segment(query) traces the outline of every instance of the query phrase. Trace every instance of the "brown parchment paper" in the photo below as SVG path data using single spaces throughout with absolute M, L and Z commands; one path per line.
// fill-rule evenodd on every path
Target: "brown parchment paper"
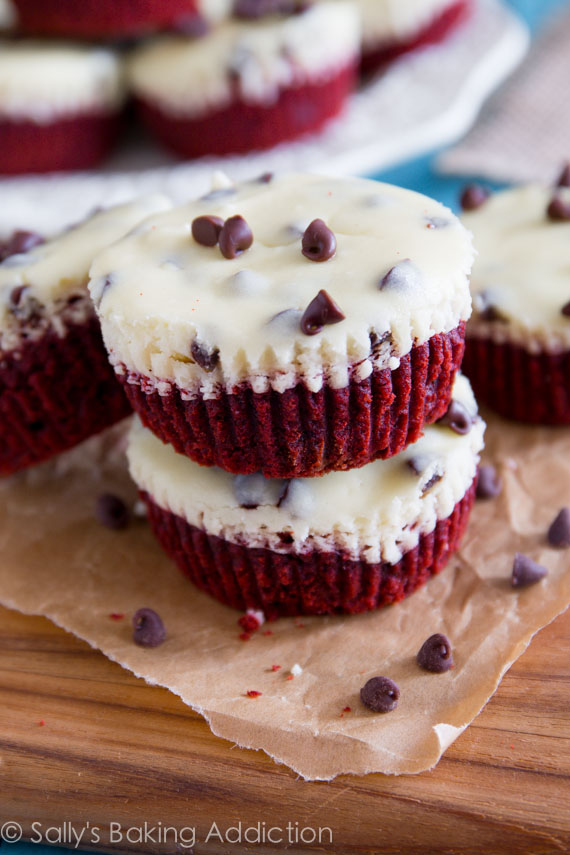
M 46 615 L 148 682 L 165 686 L 206 717 L 214 733 L 245 747 L 263 750 L 307 779 L 329 779 L 341 773 L 415 773 L 431 768 L 492 695 L 505 671 L 524 650 L 533 634 L 567 607 L 570 600 L 570 552 L 549 549 L 544 533 L 559 507 L 570 503 L 570 430 L 520 427 L 489 418 L 486 458 L 498 464 L 505 486 L 500 498 L 477 503 L 463 547 L 445 571 L 407 601 L 375 613 L 353 617 L 285 619 L 266 625 L 247 642 L 239 640 L 238 614 L 195 590 L 162 554 L 144 520 L 137 520 L 124 532 L 108 531 L 94 521 L 93 506 L 102 490 L 116 491 L 133 502 L 136 495 L 127 475 L 117 429 L 42 467 L 0 483 L 0 602 L 21 612 Z M 427 636 L 438 630 L 447 634 L 454 644 L 455 668 L 443 676 L 422 672 L 415 663 L 415 654 Z M 401 688 L 399 707 L 388 715 L 373 714 L 361 706 L 358 695 L 362 683 L 375 674 L 389 675 Z M 142 605 L 158 610 L 167 627 L 168 639 L 159 649 L 141 649 L 131 641 L 130 616 Z M 512 592 L 509 582 L 514 550 L 523 551 L 550 568 L 547 579 L 524 591 Z M 300 664 L 303 673 L 287 681 L 291 666 Z M 125 613 L 125 620 L 110 620 L 110 613 Z M 255 699 L 246 696 L 248 689 L 263 693 Z

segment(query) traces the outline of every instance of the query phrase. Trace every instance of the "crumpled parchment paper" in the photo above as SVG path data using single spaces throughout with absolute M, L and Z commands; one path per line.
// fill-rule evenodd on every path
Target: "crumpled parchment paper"
M 462 550 L 450 562 L 446 570 L 408 600 L 378 612 L 354 617 L 316 617 L 268 622 L 246 642 L 239 639 L 238 614 L 197 591 L 162 553 L 144 519 L 135 519 L 126 531 L 116 532 L 101 527 L 94 518 L 94 504 L 101 491 L 116 492 L 133 504 L 136 497 L 122 457 L 122 428 L 114 429 L 52 462 L 0 483 L 0 603 L 25 613 L 45 615 L 150 683 L 167 687 L 207 718 L 214 733 L 245 747 L 263 750 L 307 779 L 329 779 L 341 773 L 417 773 L 432 767 L 493 694 L 504 672 L 524 650 L 533 634 L 567 607 L 570 601 L 570 552 L 548 547 L 545 532 L 561 505 L 570 504 L 570 430 L 513 426 L 490 416 L 485 458 L 498 465 L 505 485 L 500 498 L 477 503 Z M 420 671 L 414 660 L 421 643 L 435 631 L 447 634 L 453 642 L 455 668 L 441 676 Z M 402 692 L 397 710 L 385 715 L 370 713 L 359 701 L 359 688 L 373 675 L 387 675 L 397 682 Z M 153 607 L 164 619 L 168 640 L 155 650 L 137 647 L 132 640 L 130 617 L 141 606 Z M 514 551 L 523 551 L 549 568 L 549 576 L 537 585 L 515 593 L 509 583 Z M 294 664 L 301 665 L 302 673 L 287 680 Z M 262 692 L 258 698 L 247 697 L 248 690 Z

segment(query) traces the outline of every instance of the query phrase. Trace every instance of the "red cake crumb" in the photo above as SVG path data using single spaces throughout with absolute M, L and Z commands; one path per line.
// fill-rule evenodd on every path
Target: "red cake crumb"
M 262 695 L 262 693 L 258 691 L 254 690 L 248 690 L 246 693 L 249 698 L 256 698 Z
M 281 670 L 282 666 L 278 664 L 273 664 L 271 670 L 274 672 Z
M 120 613 L 116 612 L 117 613 L 113 613 L 109 614 L 109 618 L 115 621 L 118 621 L 124 619 L 125 615 L 124 613 Z

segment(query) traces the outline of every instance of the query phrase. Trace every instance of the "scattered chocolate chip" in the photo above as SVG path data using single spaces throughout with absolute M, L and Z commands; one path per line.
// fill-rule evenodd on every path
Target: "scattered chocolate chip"
M 460 196 L 460 202 L 461 206 L 464 211 L 472 211 L 478 209 L 486 202 L 490 195 L 490 191 L 481 185 L 477 184 L 472 184 L 465 187 Z
M 421 284 L 422 277 L 419 269 L 413 263 L 410 259 L 405 259 L 394 266 L 381 278 L 378 284 L 379 291 L 387 289 L 394 290 L 410 289 L 415 288 Z
M 416 476 L 421 477 L 424 473 L 430 464 L 430 459 L 425 455 L 417 455 L 406 460 L 406 465 Z M 431 477 L 422 488 L 422 496 L 426 493 L 437 483 L 442 480 L 443 476 L 442 472 L 435 471 Z
M 215 246 L 218 242 L 221 231 L 224 225 L 223 219 L 216 216 L 204 215 L 195 218 L 192 222 L 191 228 L 193 238 L 198 244 L 209 247 Z
M 558 178 L 557 183 L 557 187 L 570 187 L 570 162 L 567 162 L 564 167 Z
M 220 249 L 225 258 L 230 259 L 234 259 L 240 255 L 252 245 L 253 241 L 253 235 L 249 226 L 243 217 L 237 215 L 226 220 L 219 234 L 219 243 Z
M 495 498 L 501 493 L 502 487 L 502 482 L 494 466 L 490 465 L 482 465 L 479 469 L 476 490 L 476 494 L 477 498 L 482 499 Z
M 563 306 L 561 310 L 561 312 L 564 316 L 569 317 L 570 317 L 570 302 L 569 302 Z
M 386 713 L 395 709 L 398 703 L 400 692 L 398 686 L 389 678 L 382 676 L 370 678 L 360 690 L 360 697 L 363 704 L 369 709 L 374 712 Z
M 40 235 L 36 233 L 22 230 L 17 230 L 10 236 L 8 240 L 0 244 L 0 261 L 4 261 L 5 259 L 15 255 L 26 253 L 37 246 L 44 243 L 44 238 Z
M 570 221 L 570 203 L 563 202 L 563 199 L 558 196 L 554 196 L 547 207 L 547 216 L 550 221 L 557 222 L 566 222 Z
M 328 260 L 335 255 L 337 245 L 335 236 L 322 219 L 314 219 L 305 230 L 302 240 L 302 254 L 308 259 L 317 262 L 323 262 Z
M 145 647 L 155 648 L 164 642 L 166 638 L 166 631 L 162 620 L 158 614 L 153 609 L 147 608 L 140 608 L 134 615 L 132 620 L 133 630 L 133 639 L 136 644 Z
M 283 531 L 277 533 L 280 542 L 285 545 L 291 545 L 294 541 L 294 537 L 293 532 Z
M 442 673 L 447 671 L 454 666 L 451 644 L 448 638 L 440 632 L 432 635 L 424 642 L 417 655 L 416 660 L 419 666 L 425 670 L 435 673 Z
M 563 507 L 560 511 L 550 526 L 548 532 L 548 541 L 551 546 L 558 548 L 565 548 L 570 547 L 570 507 Z
M 191 346 L 191 355 L 195 362 L 207 373 L 212 372 L 217 366 L 219 362 L 219 348 L 208 348 L 205 344 L 194 339 Z
M 121 498 L 113 494 L 102 494 L 97 499 L 95 512 L 98 522 L 105 527 L 115 530 L 124 530 L 129 525 L 129 512 L 126 505 Z
M 538 582 L 547 575 L 548 571 L 544 566 L 538 564 L 526 555 L 517 552 L 514 559 L 511 580 L 511 584 L 513 588 L 521 588 L 529 586 Z
M 314 335 L 320 332 L 325 325 L 330 325 L 338 323 L 345 319 L 345 316 L 341 309 L 325 290 L 321 290 L 313 300 L 309 303 L 302 316 L 300 325 L 303 333 L 307 335 Z
M 456 400 L 452 400 L 447 411 L 441 419 L 439 419 L 438 424 L 449 427 L 457 433 L 463 435 L 469 432 L 472 426 L 472 418 L 463 404 Z

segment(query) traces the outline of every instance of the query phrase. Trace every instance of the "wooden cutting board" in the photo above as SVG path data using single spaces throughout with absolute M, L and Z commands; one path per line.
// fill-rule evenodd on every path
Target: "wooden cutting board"
M 260 752 L 242 750 L 212 735 L 206 723 L 169 691 L 149 686 L 43 618 L 31 618 L 0 608 L 0 825 L 10 820 L 22 824 L 24 839 L 76 844 L 70 828 L 83 831 L 82 848 L 124 852 L 265 853 L 286 849 L 290 853 L 334 852 L 340 855 L 389 853 L 474 853 L 524 855 L 569 852 L 570 843 L 570 610 L 541 632 L 508 674 L 483 712 L 448 751 L 434 771 L 415 776 L 342 776 L 328 783 L 307 783 Z M 270 830 L 276 845 L 254 841 Z

